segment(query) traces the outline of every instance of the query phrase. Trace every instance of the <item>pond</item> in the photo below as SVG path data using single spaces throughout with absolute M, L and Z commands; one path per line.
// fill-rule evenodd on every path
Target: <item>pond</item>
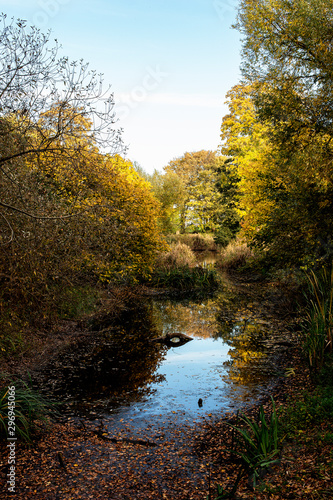
M 213 296 L 178 298 L 148 298 L 141 304 L 135 305 L 124 313 L 109 331 L 96 332 L 76 346 L 75 351 L 62 353 L 58 368 L 54 362 L 44 374 L 47 378 L 46 384 L 53 394 L 66 401 L 67 414 L 93 419 L 104 418 L 114 428 L 128 424 L 137 428 L 146 427 L 148 422 L 163 423 L 167 419 L 185 422 L 233 411 L 255 401 L 272 388 L 282 373 L 279 364 L 281 349 L 272 349 L 271 340 L 278 327 L 276 321 L 265 301 L 253 301 L 253 290 L 240 294 L 226 288 Z M 163 335 L 178 332 L 191 336 L 192 340 L 178 347 L 167 347 L 152 340 Z

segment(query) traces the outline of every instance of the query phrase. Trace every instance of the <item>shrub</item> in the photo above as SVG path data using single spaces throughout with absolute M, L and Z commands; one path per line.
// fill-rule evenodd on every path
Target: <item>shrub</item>
M 233 235 L 230 229 L 226 227 L 222 227 L 215 233 L 214 238 L 214 240 L 216 244 L 225 249 L 233 238 Z

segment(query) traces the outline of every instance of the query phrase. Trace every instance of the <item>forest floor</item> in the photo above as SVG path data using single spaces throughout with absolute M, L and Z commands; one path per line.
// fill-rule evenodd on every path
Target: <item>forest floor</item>
M 15 493 L 8 492 L 9 450 L 6 442 L 0 443 L 0 499 L 70 500 L 74 499 L 131 500 L 203 500 L 216 498 L 216 484 L 228 489 L 232 488 L 240 466 L 226 451 L 231 445 L 231 430 L 224 419 L 207 416 L 202 419 L 177 425 L 167 420 L 161 425 L 157 426 L 152 422 L 140 433 L 128 426 L 110 434 L 103 425 L 103 421 L 90 421 L 64 416 L 47 429 L 42 428 L 30 447 L 18 441 L 15 446 Z M 295 499 L 333 499 L 332 475 L 333 469 L 332 442 L 323 440 L 317 436 L 333 435 L 333 423 L 326 421 L 284 442 L 280 463 L 270 469 L 254 491 L 248 478 L 244 477 L 237 490 L 236 499 L 278 500 Z M 288 365 L 294 368 L 295 376 L 283 379 L 272 393 L 278 409 L 300 398 L 303 389 L 313 389 L 308 370 L 302 360 L 298 347 L 287 351 Z M 86 333 L 73 330 L 74 324 L 67 323 L 66 329 L 53 338 L 53 345 L 46 348 L 41 337 L 39 354 L 34 359 L 45 359 L 52 350 Z M 20 365 L 23 370 L 30 367 L 33 356 L 22 358 Z M 268 412 L 271 406 L 269 396 L 259 402 Z M 258 407 L 251 407 L 245 411 L 249 417 L 257 415 Z

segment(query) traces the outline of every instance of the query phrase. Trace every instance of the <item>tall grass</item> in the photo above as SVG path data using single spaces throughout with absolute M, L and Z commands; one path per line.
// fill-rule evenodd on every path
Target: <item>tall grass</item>
M 170 288 L 184 291 L 187 290 L 189 291 L 199 289 L 206 291 L 210 291 L 218 288 L 220 281 L 215 269 L 196 267 L 191 268 L 187 266 L 186 267 L 171 269 L 156 269 L 151 279 L 151 283 L 155 286 L 163 288 Z
M 305 317 L 303 329 L 304 335 L 304 348 L 307 356 L 310 369 L 317 373 L 324 365 L 326 354 L 332 353 L 333 330 L 333 265 L 329 269 L 325 268 L 316 273 L 312 270 L 307 274 L 308 288 L 305 294 L 307 304 L 305 310 Z
M 236 239 L 229 243 L 227 247 L 222 251 L 220 259 L 218 263 L 218 267 L 226 271 L 241 268 L 251 260 L 254 256 L 253 252 L 244 241 L 240 239 Z
M 191 267 L 195 265 L 196 261 L 196 257 L 190 247 L 186 244 L 179 241 L 176 243 L 171 244 L 170 250 L 166 252 L 161 253 L 156 262 L 156 266 L 159 268 L 168 268 L 166 269 L 177 268 L 187 266 Z
M 178 242 L 175 244 L 171 244 L 170 250 L 161 254 L 156 261 L 155 268 L 150 280 L 150 284 L 158 287 L 169 288 L 180 290 L 195 290 L 193 289 L 210 290 L 214 289 L 219 286 L 220 280 L 215 268 L 204 268 L 197 265 L 196 257 L 191 249 L 184 243 Z
M 8 412 L 12 411 L 15 416 L 15 434 L 17 438 L 27 442 L 31 442 L 32 434 L 38 429 L 40 425 L 48 423 L 51 416 L 58 415 L 55 404 L 36 391 L 28 384 L 22 380 L 12 381 L 6 383 L 1 379 L 0 400 L 0 439 L 5 439 L 8 434 Z M 9 387 L 14 387 L 15 400 L 15 406 L 12 408 L 8 398 L 9 394 Z
M 217 251 L 217 246 L 215 242 L 212 234 L 203 234 L 195 233 L 189 234 L 171 234 L 167 236 L 167 240 L 169 244 L 176 243 L 180 243 L 185 244 L 190 247 L 192 251 Z

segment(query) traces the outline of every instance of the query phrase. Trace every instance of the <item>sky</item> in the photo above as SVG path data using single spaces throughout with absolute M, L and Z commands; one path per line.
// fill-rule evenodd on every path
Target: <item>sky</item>
M 51 31 L 50 40 L 57 39 L 61 45 L 60 55 L 66 55 L 71 60 L 83 60 L 88 63 L 90 68 L 104 75 L 105 88 L 111 84 L 116 104 L 114 109 L 118 120 L 115 128 L 123 128 L 123 140 L 128 147 L 126 157 L 139 163 L 143 169 L 151 174 L 156 168 L 159 172 L 172 160 L 187 152 L 218 149 L 220 142 L 220 129 L 222 118 L 228 111 L 225 101 L 228 90 L 240 80 L 240 56 L 241 46 L 239 33 L 230 27 L 236 18 L 237 0 L 0 0 L 0 11 L 11 17 L 25 19 L 29 25 L 35 25 L 43 32 Z

